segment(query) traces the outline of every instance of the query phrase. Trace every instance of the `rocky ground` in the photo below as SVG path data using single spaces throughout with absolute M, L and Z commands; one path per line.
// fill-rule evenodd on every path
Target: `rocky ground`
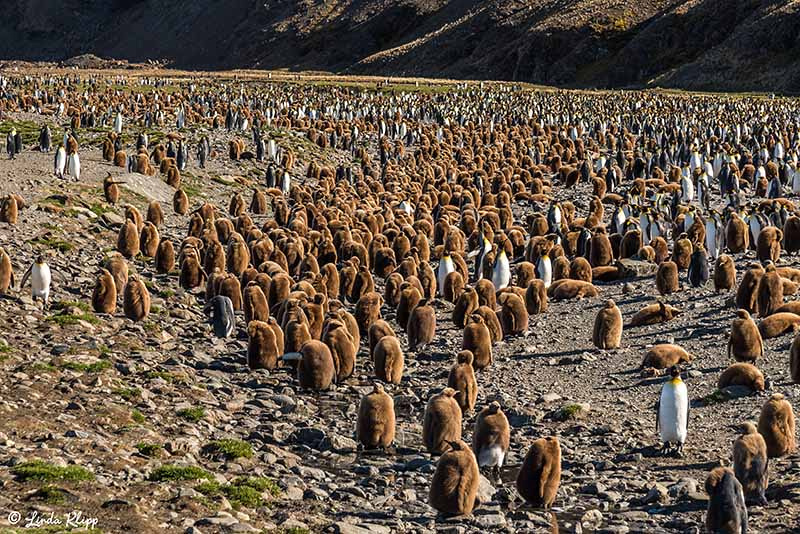
M 800 387 L 788 378 L 789 335 L 766 341 L 766 359 L 759 365 L 771 382 L 765 395 L 726 399 L 714 394 L 719 374 L 730 362 L 724 352 L 734 311 L 730 293 L 715 294 L 712 287 L 680 291 L 667 301 L 685 311 L 678 319 L 662 325 L 625 329 L 621 350 L 600 352 L 590 344 L 593 318 L 608 297 L 618 302 L 626 321 L 657 295 L 652 277 L 602 285 L 599 298 L 551 303 L 547 313 L 531 318 L 528 333 L 494 346 L 495 364 L 479 374 L 478 408 L 498 399 L 512 424 L 511 449 L 500 483 L 481 482 L 480 505 L 472 516 L 442 520 L 426 502 L 435 461 L 421 443 L 422 414 L 428 397 L 442 387 L 462 337 L 450 319 L 451 304 L 437 302 L 437 339 L 424 351 L 407 355 L 403 384 L 387 388 L 395 398 L 398 420 L 396 447 L 388 453 L 360 452 L 354 439 L 357 402 L 374 384 L 369 356 L 362 350 L 354 377 L 324 393 L 304 393 L 286 370 L 250 372 L 246 364 L 246 334 L 220 342 L 210 334 L 197 293 L 180 290 L 176 275 L 158 276 L 147 261 L 130 262 L 146 281 L 153 298 L 152 316 L 142 323 L 91 313 L 88 307 L 97 267 L 113 248 L 126 202 L 144 211 L 149 199 L 161 200 L 167 217 L 161 234 L 178 242 L 186 235 L 187 219 L 172 214 L 169 191 L 157 177 L 130 176 L 119 206 L 105 204 L 100 183 L 107 173 L 122 174 L 103 160 L 88 131 L 80 137 L 83 172 L 80 182 L 52 178 L 52 155 L 27 150 L 14 161 L 0 160 L 0 194 L 21 193 L 27 204 L 16 226 L 0 225 L 0 243 L 11 256 L 18 281 L 39 251 L 46 250 L 56 275 L 52 309 L 46 311 L 23 290 L 0 301 L 0 532 L 38 532 L 21 527 L 34 511 L 45 517 L 77 510 L 98 521 L 93 532 L 266 532 L 271 533 L 512 532 L 570 532 L 701 532 L 707 499 L 702 486 L 709 469 L 730 463 L 736 424 L 756 418 L 769 393 L 782 392 L 800 412 Z M 685 458 L 659 457 L 654 408 L 663 378 L 643 378 L 638 369 L 647 346 L 664 341 L 679 343 L 695 356 L 686 378 L 692 404 Z M 563 479 L 552 514 L 523 505 L 513 484 L 527 447 L 536 438 L 556 434 L 562 442 Z M 770 462 L 769 506 L 750 509 L 753 532 L 786 533 L 798 528 L 800 517 L 800 456 Z M 183 181 L 194 205 L 206 199 L 225 207 L 235 190 L 248 195 L 259 165 L 216 157 L 204 171 L 192 161 Z M 298 175 L 310 160 L 342 161 L 350 155 L 313 146 L 294 132 L 282 131 L 278 142 L 296 147 Z M 587 209 L 588 190 L 579 190 L 573 199 L 580 212 Z M 213 144 L 224 155 L 228 136 L 214 132 Z M 470 440 L 475 415 L 464 418 L 464 439 Z M 21 114 L 6 119 L 40 122 L 41 117 Z M 37 458 L 48 462 L 32 473 L 29 462 Z M 392 309 L 382 311 L 398 331 Z M 798 265 L 795 258 L 782 258 L 782 265 Z M 21 513 L 21 522 L 14 526 L 12 511 Z M 740 274 L 747 260 L 737 257 Z

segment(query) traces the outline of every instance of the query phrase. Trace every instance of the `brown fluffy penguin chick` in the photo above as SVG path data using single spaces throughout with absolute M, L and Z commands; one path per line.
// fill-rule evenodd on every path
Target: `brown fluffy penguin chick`
M 456 390 L 455 398 L 461 409 L 463 414 L 473 411 L 476 403 L 478 388 L 473 366 L 473 361 L 474 357 L 471 351 L 467 350 L 462 350 L 456 357 L 456 361 L 451 368 L 449 373 L 447 386 Z
M 783 232 L 777 228 L 772 226 L 768 226 L 761 229 L 756 239 L 756 243 L 757 259 L 762 262 L 770 261 L 775 262 L 779 260 L 781 249 L 781 241 L 783 237 Z
M 542 280 L 537 279 L 531 281 L 527 287 L 525 295 L 525 305 L 529 315 L 535 315 L 546 312 L 548 306 L 548 301 L 547 288 Z
M 737 438 L 733 445 L 733 470 L 742 487 L 745 497 L 748 501 L 762 505 L 767 505 L 765 494 L 768 483 L 768 466 L 767 447 L 764 438 L 759 434 L 755 425 L 749 421 L 742 425 L 742 435 Z
M 675 292 L 679 289 L 678 272 L 678 265 L 672 261 L 664 261 L 659 266 L 656 275 L 656 288 L 661 295 L 667 295 Z
M 731 365 L 721 374 L 718 383 L 718 389 L 722 389 L 731 386 L 746 386 L 754 392 L 763 391 L 765 388 L 765 380 L 761 371 L 756 367 L 749 363 L 739 362 Z
M 404 369 L 404 356 L 400 342 L 394 335 L 387 335 L 378 340 L 373 351 L 373 364 L 375 375 L 379 379 L 389 383 L 398 384 L 401 382 Z
M 529 316 L 523 299 L 519 295 L 512 293 L 502 293 L 499 298 L 499 304 L 501 305 L 500 320 L 504 336 L 515 336 L 524 333 L 528 327 Z
M 465 286 L 464 279 L 459 271 L 454 271 L 445 276 L 443 291 L 443 296 L 445 300 L 451 303 L 455 303 L 463 292 Z
M 454 397 L 456 393 L 454 389 L 447 387 L 439 393 L 432 396 L 427 403 L 424 414 L 422 436 L 423 442 L 428 452 L 432 454 L 443 454 L 450 446 L 450 442 L 461 440 L 462 422 L 462 414 L 461 409 Z
M 452 316 L 453 322 L 457 328 L 464 328 L 465 325 L 469 316 L 477 310 L 479 306 L 479 302 L 478 295 L 474 288 L 468 286 L 461 294 L 455 304 Z
M 382 384 L 375 384 L 372 392 L 362 397 L 359 408 L 356 433 L 358 440 L 365 449 L 386 448 L 390 446 L 394 440 L 395 435 L 396 421 L 393 398 L 385 392 Z
M 266 321 L 269 317 L 269 306 L 265 295 L 262 289 L 257 282 L 253 280 L 247 284 L 243 292 L 243 309 L 245 321 L 248 325 L 252 320 L 260 321 Z
M 0 246 L 0 295 L 5 295 L 9 288 L 15 286 L 13 267 L 10 258 L 4 249 Z
M 473 366 L 476 370 L 486 368 L 493 362 L 492 347 L 492 338 L 491 333 L 486 324 L 484 317 L 476 313 L 471 316 L 469 322 L 463 330 L 462 350 L 470 351 L 473 355 Z
M 325 331 L 322 335 L 322 341 L 329 347 L 333 359 L 337 382 L 344 380 L 352 375 L 355 367 L 356 357 L 356 349 L 352 337 L 343 321 L 337 320 L 333 320 L 326 323 Z
M 759 357 L 763 357 L 764 353 L 762 337 L 755 322 L 746 310 L 742 309 L 737 311 L 737 318 L 733 320 L 727 349 L 729 357 L 733 357 L 737 361 L 756 361 Z
M 370 357 L 372 357 L 374 353 L 374 349 L 380 339 L 386 336 L 396 336 L 395 332 L 388 322 L 382 319 L 379 319 L 370 326 L 368 334 L 368 344 Z
M 145 285 L 137 276 L 132 276 L 124 288 L 123 305 L 125 316 L 135 322 L 145 319 L 149 314 L 151 301 L 149 293 Z
M 372 291 L 362 295 L 356 304 L 354 315 L 359 328 L 359 336 L 367 336 L 369 328 L 375 321 L 381 319 L 381 307 L 383 303 L 383 298 L 379 293 Z
M 177 189 L 173 196 L 173 209 L 175 213 L 182 216 L 188 213 L 189 204 L 188 197 L 182 189 Z
M 94 288 L 92 296 L 92 306 L 94 311 L 98 313 L 113 314 L 116 309 L 117 297 L 117 293 L 114 279 L 110 272 L 105 269 L 101 269 Z
M 126 260 L 120 254 L 115 254 L 105 262 L 105 267 L 112 275 L 114 277 L 117 294 L 118 295 L 122 294 L 127 283 L 129 270 Z
M 414 308 L 419 304 L 423 297 L 421 291 L 410 283 L 404 282 L 400 288 L 400 294 L 399 301 L 396 308 L 396 318 L 398 323 L 403 331 L 407 331 L 409 317 Z
M 760 322 L 758 326 L 762 339 L 768 339 L 780 336 L 788 332 L 795 332 L 800 330 L 800 316 L 792 313 L 774 313 Z
M 585 297 L 589 298 L 598 296 L 598 289 L 591 283 L 577 280 L 563 279 L 554 282 L 548 289 L 547 293 L 548 297 L 556 301 L 563 300 L 567 300 L 576 298 L 580 299 Z
M 622 317 L 621 312 L 613 300 L 609 299 L 606 304 L 598 313 L 595 320 L 593 332 L 593 344 L 598 348 L 603 350 L 616 349 L 620 347 L 622 331 Z
M 317 340 L 309 340 L 304 343 L 300 349 L 299 353 L 291 353 L 283 356 L 286 359 L 300 360 L 297 367 L 297 375 L 300 385 L 303 389 L 322 390 L 328 389 L 331 385 L 335 377 L 335 370 L 333 358 L 329 349 L 325 344 Z
M 555 501 L 561 478 L 561 448 L 557 437 L 553 437 L 541 438 L 534 441 L 526 455 L 517 477 L 516 482 L 517 489 L 524 500 L 535 507 L 550 508 Z
M 793 339 L 793 341 L 790 350 L 790 376 L 792 381 L 797 384 L 800 384 L 800 334 Z
M 510 428 L 508 420 L 497 401 L 493 401 L 479 413 L 476 419 L 472 445 L 473 451 L 477 459 L 479 468 L 487 467 L 491 468 L 496 479 L 499 479 L 499 475 L 509 448 L 510 440 Z
M 409 351 L 415 352 L 419 344 L 425 345 L 434 340 L 436 328 L 436 320 L 435 311 L 432 306 L 428 305 L 427 300 L 423 299 L 413 310 L 409 318 L 407 327 Z
M 18 219 L 19 207 L 16 195 L 9 195 L 3 199 L 0 205 L 0 222 L 5 222 L 9 224 L 16 224 Z
M 776 311 L 783 303 L 783 282 L 776 270 L 774 264 L 770 262 L 766 267 L 764 274 L 761 278 L 757 288 L 757 303 L 758 313 L 760 317 L 767 317 Z
M 475 289 L 478 294 L 479 302 L 479 306 L 486 306 L 494 310 L 497 306 L 495 287 L 491 280 L 485 279 L 478 280 L 475 285 Z
M 591 283 L 592 281 L 592 268 L 589 262 L 584 258 L 579 256 L 572 260 L 570 265 L 569 278 Z
M 139 231 L 135 223 L 129 219 L 126 219 L 119 231 L 117 241 L 117 251 L 127 258 L 133 258 L 139 251 Z
M 734 473 L 731 469 L 723 467 L 716 467 L 709 474 L 705 482 L 705 488 L 709 498 L 706 516 L 706 532 L 716 534 L 743 534 L 747 532 L 747 513 L 742 486 L 736 478 Z
M 792 453 L 796 450 L 795 431 L 795 417 L 791 405 L 782 394 L 777 393 L 772 395 L 762 408 L 758 423 L 758 432 L 763 436 L 766 443 L 768 456 L 772 458 L 781 457 Z
M 758 264 L 753 264 L 744 274 L 737 290 L 736 297 L 736 304 L 737 308 L 746 310 L 752 314 L 758 313 L 757 300 L 757 291 L 760 281 L 764 274 L 764 269 Z
M 249 369 L 264 369 L 273 370 L 278 364 L 278 360 L 280 353 L 274 329 L 266 322 L 258 320 L 253 320 L 247 323 L 248 343 L 247 355 Z
M 641 368 L 647 368 L 664 369 L 683 363 L 687 363 L 691 361 L 692 357 L 686 350 L 679 346 L 671 344 L 658 344 L 649 349 L 646 353 Z
M 144 224 L 140 233 L 139 244 L 140 244 L 139 251 L 144 257 L 150 258 L 156 255 L 160 239 L 158 231 L 155 225 L 149 221 Z
M 148 205 L 146 220 L 151 223 L 158 227 L 163 223 L 163 212 L 160 203 L 156 200 L 152 200 Z
M 174 246 L 171 240 L 167 239 L 164 239 L 160 241 L 155 257 L 156 271 L 159 274 L 168 274 L 174 269 L 175 263 L 175 253 Z
M 480 306 L 473 315 L 477 315 L 482 317 L 490 333 L 491 342 L 500 342 L 503 338 L 502 328 L 499 319 L 498 314 L 492 309 L 487 306 Z
M 658 302 L 646 306 L 639 311 L 632 317 L 628 327 L 634 327 L 644 325 L 649 325 L 667 322 L 680 315 L 681 310 L 663 302 Z
M 734 261 L 728 254 L 721 254 L 716 261 L 713 276 L 715 291 L 728 291 L 734 288 L 736 280 L 736 270 Z
M 441 456 L 433 476 L 429 493 L 429 505 L 444 515 L 470 515 L 475 505 L 480 476 L 477 461 L 471 449 L 459 438 L 454 440 L 449 444 L 450 450 Z

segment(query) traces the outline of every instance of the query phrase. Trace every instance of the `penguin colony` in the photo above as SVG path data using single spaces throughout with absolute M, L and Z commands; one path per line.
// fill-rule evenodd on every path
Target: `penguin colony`
M 108 130 L 99 147 L 103 165 L 102 198 L 125 213 L 91 292 L 91 307 L 100 317 L 121 314 L 132 322 L 147 321 L 152 299 L 142 274 L 158 273 L 199 299 L 214 338 L 246 337 L 248 368 L 280 372 L 310 395 L 370 380 L 359 403 L 353 433 L 362 449 L 390 455 L 400 439 L 397 423 L 414 416 L 421 432 L 402 441 L 429 453 L 436 462 L 429 486 L 428 504 L 442 515 L 465 515 L 484 504 L 476 497 L 482 473 L 501 485 L 512 480 L 522 502 L 547 509 L 558 503 L 564 453 L 558 435 L 534 435 L 510 421 L 501 402 L 481 394 L 498 365 L 497 348 L 533 334 L 539 321 L 551 321 L 559 301 L 582 299 L 596 318 L 582 330 L 602 358 L 618 358 L 631 343 L 631 333 L 646 331 L 653 341 L 629 366 L 655 382 L 653 455 L 693 456 L 689 370 L 705 368 L 701 358 L 659 337 L 659 329 L 691 312 L 668 303 L 675 294 L 727 295 L 729 366 L 714 379 L 722 393 L 735 386 L 766 395 L 757 421 L 731 420 L 740 433 L 731 437 L 730 467 L 713 468 L 704 483 L 709 498 L 704 527 L 710 532 L 747 532 L 749 506 L 769 505 L 772 462 L 797 454 L 793 401 L 774 383 L 800 383 L 800 335 L 783 354 L 770 354 L 764 340 L 800 331 L 800 307 L 794 299 L 800 274 L 785 261 L 800 250 L 800 219 L 794 199 L 800 194 L 799 137 L 794 103 L 776 102 L 770 125 L 762 124 L 765 103 L 731 102 L 721 120 L 716 102 L 640 93 L 604 103 L 608 110 L 596 113 L 591 96 L 468 89 L 440 100 L 414 92 L 387 96 L 372 91 L 281 86 L 198 90 L 192 82 L 176 93 L 115 91 L 92 78 L 87 98 L 76 98 L 76 78 L 14 79 L 0 102 L 2 112 L 33 111 L 44 118 L 34 151 L 53 153 L 53 181 L 81 181 L 81 153 L 99 148 L 80 145 L 85 127 Z M 247 164 L 259 174 L 249 190 L 233 191 L 228 204 L 201 202 L 187 195 L 181 174 L 225 158 L 235 164 Z M 446 380 L 431 377 L 432 394 L 409 414 L 394 407 L 408 364 L 442 350 L 449 346 L 441 371 Z M 16 251 L 0 249 L 0 295 L 20 293 L 30 280 L 31 296 L 49 306 L 52 276 L 44 250 L 15 285 Z M 119 205 L 125 184 L 119 170 L 159 177 L 174 190 L 172 212 L 154 200 L 145 206 Z M 298 160 L 295 151 L 269 135 L 274 128 L 300 133 L 317 149 L 347 152 L 351 164 Z M 612 288 L 629 281 L 646 286 L 649 297 L 625 322 Z M 0 202 L 0 223 L 23 226 L 28 200 L 9 192 Z M 758 366 L 766 357 L 786 359 L 785 376 L 766 378 Z M 30 149 L 14 128 L 5 139 L 9 160 Z M 154 129 L 182 131 L 151 141 L 145 132 Z M 123 132 L 134 135 L 135 143 L 123 141 Z

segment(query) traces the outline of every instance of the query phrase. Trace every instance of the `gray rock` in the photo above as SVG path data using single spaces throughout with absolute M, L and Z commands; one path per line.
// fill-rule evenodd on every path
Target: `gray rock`
M 668 497 L 669 493 L 667 488 L 663 485 L 659 483 L 655 483 L 649 490 L 645 498 L 644 497 L 644 502 L 649 504 L 656 503 L 663 503 L 668 501 Z
M 483 504 L 490 502 L 494 496 L 495 490 L 494 486 L 491 483 L 484 475 L 480 475 L 479 481 L 479 485 L 478 490 L 476 496 L 479 502 Z

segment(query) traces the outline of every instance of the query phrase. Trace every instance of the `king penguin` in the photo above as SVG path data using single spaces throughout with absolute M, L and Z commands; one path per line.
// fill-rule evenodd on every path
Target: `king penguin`
M 656 430 L 660 432 L 660 438 L 663 444 L 662 452 L 666 454 L 673 443 L 677 446 L 673 453 L 681 457 L 683 446 L 687 438 L 688 428 L 688 422 L 689 402 L 687 388 L 680 376 L 680 371 L 676 365 L 670 368 L 670 379 L 663 386 L 657 408 Z
M 51 281 L 51 272 L 49 267 L 45 260 L 43 255 L 39 255 L 36 259 L 35 263 L 31 265 L 24 275 L 20 285 L 20 289 L 24 287 L 29 277 L 31 278 L 32 296 L 34 300 L 42 298 L 45 308 L 48 307 Z
M 504 248 L 501 248 L 498 253 L 496 260 L 493 267 L 492 278 L 492 282 L 495 286 L 495 290 L 498 291 L 505 288 L 509 285 L 511 277 L 510 265 Z
M 228 338 L 232 333 L 235 326 L 235 316 L 232 302 L 229 297 L 222 295 L 217 295 L 211 299 L 205 307 L 206 312 L 211 311 L 210 322 L 213 326 L 215 335 L 219 338 Z
M 445 281 L 448 275 L 455 270 L 453 261 L 449 253 L 445 253 L 440 260 L 437 272 L 437 281 L 438 295 L 444 297 Z
M 63 179 L 66 166 L 67 157 L 65 148 L 62 144 L 57 150 L 55 154 L 54 161 L 54 172 L 57 177 Z
M 546 253 L 537 259 L 536 270 L 537 276 L 543 281 L 545 288 L 549 288 L 552 282 L 552 263 L 550 258 Z

